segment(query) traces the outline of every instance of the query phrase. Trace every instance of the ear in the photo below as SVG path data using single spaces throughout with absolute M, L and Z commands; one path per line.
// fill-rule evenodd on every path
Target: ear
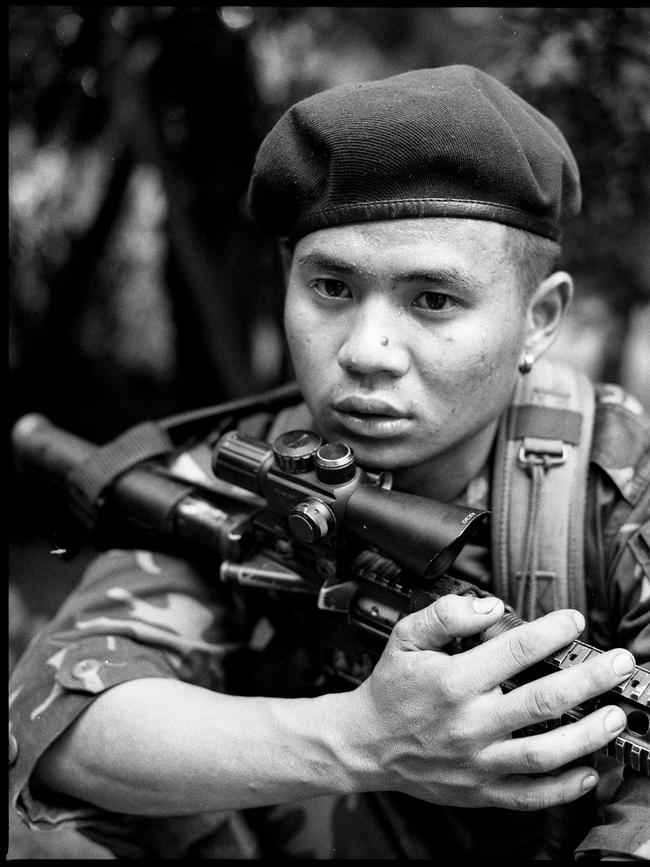
M 535 359 L 544 354 L 552 344 L 557 334 L 558 329 L 566 313 L 573 295 L 573 280 L 567 272 L 558 271 L 553 273 L 538 285 L 532 294 L 527 305 L 525 351 L 533 355 Z

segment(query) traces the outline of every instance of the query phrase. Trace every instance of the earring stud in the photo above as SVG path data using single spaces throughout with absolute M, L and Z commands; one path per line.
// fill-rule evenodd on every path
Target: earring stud
M 524 374 L 529 373 L 531 370 L 535 361 L 534 354 L 526 352 L 523 356 L 518 368 L 521 373 Z

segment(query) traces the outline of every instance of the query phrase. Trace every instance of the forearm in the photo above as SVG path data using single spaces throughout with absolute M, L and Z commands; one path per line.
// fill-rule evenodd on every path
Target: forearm
M 576 800 L 598 782 L 590 765 L 575 761 L 599 749 L 625 727 L 626 719 L 620 708 L 605 705 L 568 727 L 514 739 L 510 733 L 561 715 L 567 710 L 609 690 L 629 676 L 635 661 L 626 651 L 612 650 L 571 668 L 536 679 L 504 695 L 498 685 L 564 646 L 581 632 L 585 620 L 575 612 L 560 611 L 505 632 L 468 651 L 450 656 L 440 650 L 453 638 L 476 634 L 503 615 L 502 604 L 449 595 L 399 621 L 370 677 L 354 690 L 304 700 L 229 696 L 169 679 L 139 679 L 110 688 L 87 709 L 41 760 L 40 778 L 47 786 L 112 811 L 163 816 L 276 804 L 320 795 L 378 790 L 399 791 L 440 805 L 535 810 Z
M 249 807 L 288 802 L 298 798 L 362 790 L 368 769 L 350 746 L 354 712 L 350 693 L 303 699 L 288 699 L 228 696 L 174 680 L 150 678 L 123 683 L 102 694 L 58 740 L 42 758 L 37 769 L 37 779 L 46 786 L 114 811 L 144 815 L 181 815 L 214 810 Z

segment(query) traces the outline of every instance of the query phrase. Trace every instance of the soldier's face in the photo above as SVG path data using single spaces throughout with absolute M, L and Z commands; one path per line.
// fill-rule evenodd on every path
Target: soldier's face
M 360 462 L 368 468 L 390 470 L 413 479 L 413 470 L 440 472 L 492 441 L 498 418 L 511 398 L 523 345 L 527 313 L 514 268 L 503 260 L 504 229 L 499 224 L 472 220 L 417 219 L 364 223 L 319 230 L 301 239 L 296 246 L 289 273 L 285 311 L 286 334 L 296 376 L 320 433 L 328 440 L 344 440 L 352 446 Z

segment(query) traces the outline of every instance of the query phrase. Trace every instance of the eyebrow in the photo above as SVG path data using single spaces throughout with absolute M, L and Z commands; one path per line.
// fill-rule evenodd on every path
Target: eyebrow
M 396 282 L 427 282 L 437 286 L 452 283 L 468 290 L 475 290 L 479 288 L 477 282 L 463 270 L 452 266 L 443 266 L 432 269 L 415 269 L 398 272 L 393 275 Z M 295 264 L 299 267 L 312 267 L 324 269 L 347 275 L 359 273 L 359 269 L 349 262 L 320 251 L 315 251 L 296 257 Z
M 295 264 L 300 267 L 309 267 L 322 268 L 347 274 L 356 273 L 357 269 L 349 263 L 338 259 L 325 253 L 317 252 L 311 252 L 295 258 Z

